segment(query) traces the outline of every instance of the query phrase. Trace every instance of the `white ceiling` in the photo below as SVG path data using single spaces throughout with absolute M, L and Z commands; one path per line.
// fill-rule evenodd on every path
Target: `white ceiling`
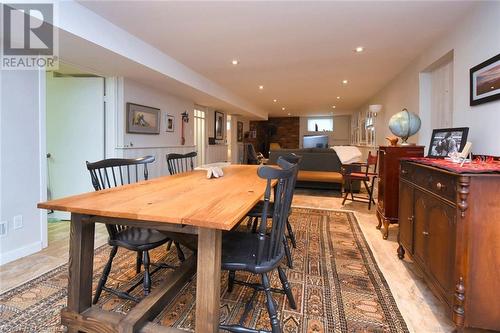
M 444 33 L 450 30 L 473 6 L 474 1 L 363 1 L 325 2 L 307 1 L 297 2 L 275 1 L 224 2 L 92 1 L 79 1 L 86 7 L 210 79 L 275 116 L 307 114 L 324 114 L 332 111 L 331 105 L 337 105 L 336 111 L 354 110 L 371 97 Z M 364 46 L 366 51 L 358 55 L 352 50 L 358 46 Z M 230 63 L 234 57 L 241 62 L 236 67 Z M 344 78 L 350 81 L 345 87 L 340 84 Z M 261 84 L 265 86 L 261 92 L 257 87 Z M 275 97 L 279 103 L 272 103 Z M 280 110 L 283 105 L 287 111 Z

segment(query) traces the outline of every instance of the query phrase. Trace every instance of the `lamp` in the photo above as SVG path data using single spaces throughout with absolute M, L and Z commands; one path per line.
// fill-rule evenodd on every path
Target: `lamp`
M 375 105 L 369 105 L 369 109 L 368 107 L 370 113 L 372 113 L 376 118 L 378 111 L 379 113 L 382 109 L 382 105 L 378 104 L 373 104 Z

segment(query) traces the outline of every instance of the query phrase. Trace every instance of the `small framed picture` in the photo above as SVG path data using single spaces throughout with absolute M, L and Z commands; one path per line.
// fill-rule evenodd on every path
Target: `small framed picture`
M 463 127 L 461 128 L 454 128 L 434 129 L 432 134 L 431 141 L 429 146 L 428 157 L 441 158 L 447 157 L 451 153 L 457 153 L 461 152 L 465 145 L 467 141 L 469 127 Z
M 243 122 L 238 121 L 237 124 L 237 142 L 242 142 L 243 140 Z
M 132 103 L 126 103 L 126 129 L 127 133 L 148 134 L 160 134 L 160 109 Z
M 174 125 L 175 119 L 173 115 L 167 114 L 166 117 L 166 132 L 174 132 Z
M 499 54 L 470 69 L 470 105 L 472 106 L 500 99 L 500 54 Z
M 224 138 L 224 114 L 220 112 L 216 111 L 215 112 L 215 126 L 214 130 L 215 134 L 215 139 L 218 140 L 223 140 Z

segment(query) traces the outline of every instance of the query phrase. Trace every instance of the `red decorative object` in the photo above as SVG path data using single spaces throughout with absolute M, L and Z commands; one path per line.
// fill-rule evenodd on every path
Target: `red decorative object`
M 470 163 L 464 163 L 462 167 L 460 163 L 455 163 L 449 160 L 444 159 L 422 158 L 408 158 L 408 160 L 422 164 L 432 166 L 449 171 L 461 174 L 466 173 L 500 173 L 500 160 L 495 160 L 492 156 L 491 158 L 475 159 Z

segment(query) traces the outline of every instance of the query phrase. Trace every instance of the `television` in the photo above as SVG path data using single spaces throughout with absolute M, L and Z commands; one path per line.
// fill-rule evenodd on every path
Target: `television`
M 303 148 L 328 148 L 328 136 L 326 135 L 307 135 L 303 137 Z

